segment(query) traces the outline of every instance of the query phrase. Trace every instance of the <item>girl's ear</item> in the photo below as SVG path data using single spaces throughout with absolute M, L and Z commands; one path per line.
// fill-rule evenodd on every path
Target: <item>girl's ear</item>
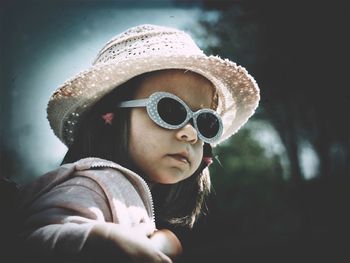
M 210 144 L 206 143 L 204 143 L 203 150 L 203 163 L 204 163 L 206 167 L 208 167 L 212 164 L 213 160 L 212 148 Z
M 212 152 L 212 148 L 210 144 L 206 143 L 204 143 L 203 148 L 203 157 L 211 157 L 213 156 Z
M 203 175 L 203 171 L 208 167 L 210 166 L 213 161 L 212 154 L 212 148 L 210 144 L 204 143 L 203 148 L 203 157 L 201 163 L 198 168 L 197 171 L 193 174 Z

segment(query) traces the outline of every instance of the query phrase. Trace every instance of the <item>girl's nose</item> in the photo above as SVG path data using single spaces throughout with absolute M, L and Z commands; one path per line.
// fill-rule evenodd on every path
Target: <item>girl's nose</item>
M 190 143 L 193 144 L 197 142 L 198 138 L 197 130 L 189 123 L 183 127 L 178 130 L 177 129 L 176 136 L 178 140 L 182 140 Z

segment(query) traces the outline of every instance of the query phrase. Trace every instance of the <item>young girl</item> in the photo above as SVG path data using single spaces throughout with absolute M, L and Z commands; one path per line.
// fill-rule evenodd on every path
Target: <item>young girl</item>
M 110 40 L 101 50 L 91 68 L 68 81 L 53 94 L 48 104 L 48 119 L 55 134 L 69 147 L 61 167 L 44 175 L 25 188 L 21 194 L 20 210 L 22 221 L 20 231 L 26 262 L 43 260 L 74 261 L 98 260 L 102 262 L 171 262 L 181 254 L 182 247 L 179 237 L 170 230 L 177 226 L 192 228 L 203 210 L 205 199 L 211 189 L 208 167 L 211 162 L 211 148 L 234 134 L 254 112 L 259 102 L 259 89 L 254 80 L 245 69 L 228 60 L 223 60 L 215 56 L 207 56 L 198 48 L 189 35 L 177 29 L 152 25 L 141 25 L 130 29 Z

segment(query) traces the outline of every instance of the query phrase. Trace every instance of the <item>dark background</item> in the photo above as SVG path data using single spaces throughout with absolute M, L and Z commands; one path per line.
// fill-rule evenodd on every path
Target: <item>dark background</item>
M 282 177 L 281 165 L 279 156 L 266 157 L 261 149 L 247 138 L 249 132 L 241 131 L 231 140 L 231 144 L 219 149 L 218 154 L 221 159 L 222 167 L 216 164 L 214 182 L 216 193 L 211 204 L 212 210 L 208 220 L 197 233 L 194 243 L 199 242 L 210 236 L 203 251 L 200 247 L 203 262 L 209 262 L 227 256 L 229 262 L 330 262 L 349 262 L 348 242 L 350 211 L 349 207 L 350 195 L 349 183 L 350 151 L 350 120 L 349 116 L 350 94 L 347 79 L 348 74 L 346 33 L 347 23 L 346 7 L 338 2 L 281 1 L 200 1 L 205 8 L 219 10 L 220 18 L 214 22 L 201 21 L 209 33 L 215 35 L 220 40 L 209 48 L 214 52 L 218 52 L 247 67 L 256 78 L 261 88 L 262 99 L 258 114 L 253 118 L 267 121 L 275 128 L 285 148 L 289 164 L 288 177 Z M 307 144 L 318 159 L 316 172 L 312 178 L 306 178 L 307 167 L 303 169 L 302 149 Z
M 209 201 L 209 213 L 185 238 L 186 251 L 182 262 L 349 262 L 350 177 L 350 125 L 349 120 L 350 94 L 348 80 L 348 8 L 339 1 L 209 1 L 53 1 L 1 2 L 1 108 L 0 167 L 1 175 L 21 184 L 31 180 L 60 162 L 65 150 L 49 131 L 44 114 L 47 99 L 56 86 L 86 67 L 91 62 L 98 50 L 109 38 L 130 26 L 145 22 L 177 26 L 191 33 L 206 51 L 230 59 L 247 68 L 259 84 L 262 98 L 258 110 L 249 123 L 226 143 L 214 149 L 216 160 L 212 166 L 213 195 Z M 118 17 L 110 22 L 121 24 L 117 31 L 109 24 L 101 29 L 98 22 L 104 19 L 106 13 L 113 17 L 115 11 L 139 10 L 142 17 L 128 22 Z M 78 55 L 84 59 L 71 65 L 60 60 L 60 55 L 53 56 L 51 51 L 59 49 L 62 55 L 78 52 L 82 41 L 86 52 Z M 42 85 L 34 77 L 45 72 L 50 76 Z M 11 196 L 2 189 L 2 196 Z M 42 154 L 40 146 L 48 148 Z M 89 30 L 80 30 L 85 24 Z M 194 16 L 193 20 L 189 21 L 187 16 Z

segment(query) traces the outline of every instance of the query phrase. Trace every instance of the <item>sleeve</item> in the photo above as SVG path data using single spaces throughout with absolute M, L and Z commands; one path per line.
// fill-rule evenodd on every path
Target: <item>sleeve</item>
M 99 185 L 91 179 L 83 177 L 75 177 L 67 181 L 54 187 L 48 192 L 42 195 L 38 198 L 26 209 L 23 226 L 21 233 L 21 238 L 27 251 L 31 251 L 31 254 L 40 254 L 73 256 L 78 255 L 81 251 L 92 227 L 98 222 L 111 222 L 111 214 L 109 205 L 103 191 Z

